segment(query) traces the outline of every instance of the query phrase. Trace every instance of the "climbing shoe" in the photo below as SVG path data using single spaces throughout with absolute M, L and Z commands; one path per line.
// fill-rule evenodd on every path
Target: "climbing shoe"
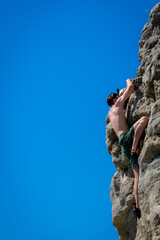
M 131 156 L 132 158 L 137 160 L 139 156 L 140 155 L 135 152 L 131 152 Z
M 141 212 L 139 208 L 135 208 L 133 211 L 133 212 L 137 218 L 138 217 L 140 220 L 141 216 Z
M 141 149 L 138 147 L 137 149 L 133 149 L 132 147 L 131 152 L 138 154 L 139 155 L 140 155 Z
M 137 160 L 138 160 L 139 155 L 137 153 L 133 152 L 131 152 L 130 159 L 130 163 L 133 170 L 134 168 L 138 162 Z

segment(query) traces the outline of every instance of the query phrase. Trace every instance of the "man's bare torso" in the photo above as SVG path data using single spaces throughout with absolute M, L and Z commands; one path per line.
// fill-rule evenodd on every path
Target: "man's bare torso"
M 124 109 L 122 104 L 118 104 L 118 100 L 116 103 L 117 104 L 114 104 L 111 108 L 109 112 L 109 118 L 113 128 L 115 132 L 118 137 L 118 139 L 121 135 L 129 130 L 126 120 L 125 114 L 124 113 Z

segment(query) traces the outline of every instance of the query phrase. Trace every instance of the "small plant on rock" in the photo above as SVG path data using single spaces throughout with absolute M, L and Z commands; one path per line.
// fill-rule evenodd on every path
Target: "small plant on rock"
M 144 10 L 147 12 L 148 18 L 148 22 L 152 21 L 151 20 L 149 13 L 149 11 L 148 10 Z

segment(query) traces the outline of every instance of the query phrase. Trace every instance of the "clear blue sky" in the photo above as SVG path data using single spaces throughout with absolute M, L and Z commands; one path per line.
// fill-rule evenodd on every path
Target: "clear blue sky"
M 158 2 L 153 0 L 131 1 L 97 1 L 83 0 L 73 1 L 53 0 L 37 1 L 33 0 L 23 1 L 6 1 L 1 2 L 0 13 L 1 30 L 0 47 L 0 107 L 1 111 L 0 126 L 0 187 L 1 191 L 0 204 L 0 240 L 107 240 L 117 240 L 118 236 L 112 224 L 110 193 L 110 185 L 112 177 L 116 171 L 105 144 L 105 120 L 108 110 L 106 103 L 106 97 L 118 87 L 125 87 L 127 78 L 134 78 L 139 64 L 138 59 L 138 44 L 144 24 L 148 21 L 145 9 L 150 10 Z

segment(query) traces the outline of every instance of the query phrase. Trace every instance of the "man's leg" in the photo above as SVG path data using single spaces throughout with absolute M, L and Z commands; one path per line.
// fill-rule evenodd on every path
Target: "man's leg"
M 139 166 L 137 163 L 133 170 L 135 178 L 134 187 L 134 192 L 136 204 L 135 210 L 134 208 L 133 212 L 136 216 L 137 217 L 140 219 L 141 217 L 141 211 L 139 207 L 138 191 L 139 174 Z
M 137 148 L 139 140 L 148 122 L 148 117 L 144 116 L 142 118 L 137 121 L 134 125 L 134 136 L 132 145 L 132 149 L 131 152 L 133 152 L 137 153 Z M 138 190 L 139 176 L 139 166 L 137 163 L 136 165 L 133 169 L 134 174 L 135 178 L 134 187 L 134 193 L 136 204 L 136 208 L 134 209 L 134 213 L 139 219 L 141 216 L 141 212 L 139 206 Z M 134 157 L 138 158 L 138 154 L 137 156 L 134 156 L 133 158 L 134 160 Z M 132 153 L 131 154 L 133 157 Z
M 135 178 L 134 185 L 134 193 L 136 204 L 136 208 L 139 208 L 139 203 L 138 194 L 138 190 L 139 176 L 139 166 L 137 163 L 133 170 Z
M 139 140 L 148 122 L 148 117 L 144 116 L 140 118 L 134 125 L 134 136 L 132 146 L 132 150 L 130 151 L 136 152 Z

